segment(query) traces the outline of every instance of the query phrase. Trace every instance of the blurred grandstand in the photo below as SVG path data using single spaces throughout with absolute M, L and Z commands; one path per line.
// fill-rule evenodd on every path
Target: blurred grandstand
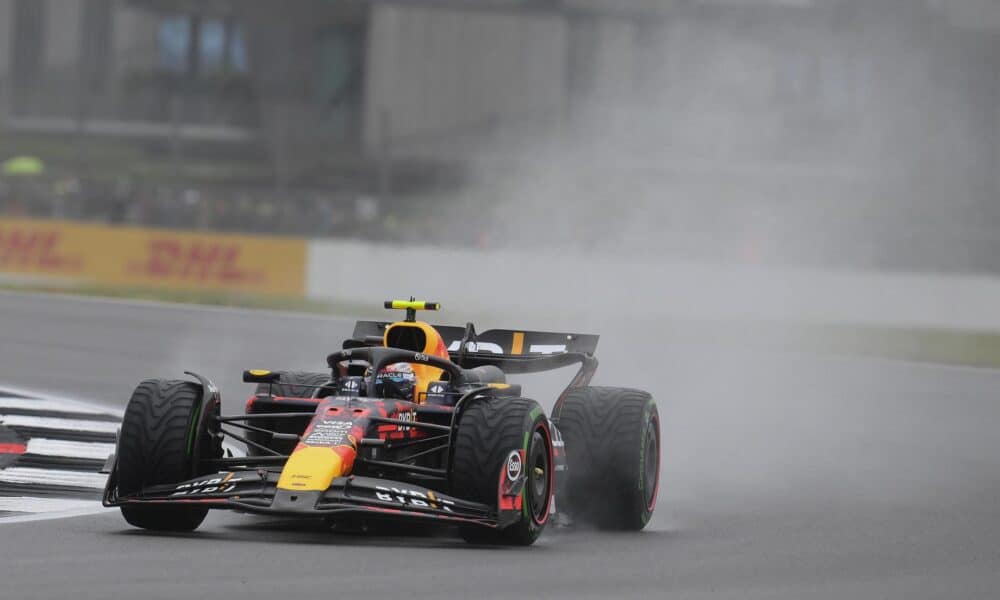
M 0 200 L 3 213 L 176 227 L 477 245 L 578 246 L 606 252 L 638 252 L 685 258 L 912 269 L 1000 271 L 1000 3 L 989 0 L 301 0 L 0 0 L 0 160 L 31 155 L 45 162 L 44 174 L 2 178 Z

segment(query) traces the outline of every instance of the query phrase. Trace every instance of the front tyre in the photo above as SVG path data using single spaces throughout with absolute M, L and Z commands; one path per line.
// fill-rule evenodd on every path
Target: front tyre
M 560 506 L 565 507 L 572 518 L 609 530 L 638 531 L 647 526 L 655 507 L 659 485 L 660 449 L 660 424 L 656 403 L 649 393 L 635 389 L 604 387 L 584 387 L 571 390 L 565 396 L 558 417 L 558 427 L 565 445 L 569 472 L 566 499 L 560 498 Z
M 196 383 L 179 380 L 148 380 L 141 383 L 134 391 L 126 409 L 119 438 L 117 461 L 117 478 L 118 494 L 123 497 L 138 494 L 145 487 L 185 481 L 197 475 L 194 452 L 196 439 L 200 437 L 199 445 L 205 453 L 217 458 L 221 453 L 221 448 L 207 431 L 199 430 L 202 406 L 202 386 Z M 208 508 L 123 505 L 121 510 L 126 522 L 139 528 L 162 531 L 192 531 L 201 524 L 207 513 Z M 219 407 L 216 402 L 204 408 L 218 414 Z
M 550 514 L 554 478 L 551 433 L 542 408 L 533 400 L 521 398 L 489 398 L 474 401 L 463 410 L 458 422 L 451 474 L 453 493 L 462 498 L 494 506 L 498 504 L 508 459 L 513 452 L 518 451 L 524 463 L 520 468 L 524 481 L 520 494 L 509 502 L 521 505 L 520 519 L 500 530 L 476 527 L 462 528 L 462 536 L 471 543 L 531 546 L 541 534 Z

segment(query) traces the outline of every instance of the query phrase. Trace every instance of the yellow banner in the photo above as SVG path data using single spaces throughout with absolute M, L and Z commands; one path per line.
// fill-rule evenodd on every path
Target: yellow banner
M 116 286 L 157 287 L 179 290 L 216 290 L 302 297 L 305 292 L 306 241 L 302 239 L 190 232 L 27 219 L 0 219 L 0 272 Z

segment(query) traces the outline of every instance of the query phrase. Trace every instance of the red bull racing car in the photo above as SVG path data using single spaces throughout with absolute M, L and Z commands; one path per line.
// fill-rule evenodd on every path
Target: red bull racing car
M 145 380 L 136 388 L 126 409 L 103 498 L 104 506 L 119 506 L 127 523 L 150 530 L 191 531 L 199 526 L 210 508 L 351 522 L 410 519 L 454 525 L 463 538 L 476 543 L 527 545 L 535 541 L 549 521 L 589 523 L 607 529 L 640 530 L 648 523 L 655 506 L 659 481 L 660 429 L 656 403 L 648 393 L 632 389 L 588 386 L 597 366 L 595 335 L 491 329 L 478 335 L 473 327 L 433 326 L 416 319 L 417 310 L 438 310 L 439 304 L 411 300 L 386 302 L 386 308 L 406 310 L 406 318 L 396 322 L 360 321 L 342 349 L 327 356 L 328 371 L 320 373 L 245 370 L 243 381 L 258 384 L 242 415 L 220 415 L 220 392 L 208 378 L 188 372 L 192 380 Z M 546 371 L 576 364 L 581 366 L 564 392 L 556 399 L 550 420 L 536 401 L 522 396 L 520 385 L 508 383 L 506 376 Z M 248 447 L 245 457 L 223 451 L 225 437 Z

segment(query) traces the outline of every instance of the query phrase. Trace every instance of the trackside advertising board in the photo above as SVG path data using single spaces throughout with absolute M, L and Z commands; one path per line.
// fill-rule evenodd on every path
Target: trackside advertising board
M 238 235 L 178 231 L 30 219 L 0 219 L 0 273 L 79 283 L 134 287 L 153 287 L 180 290 L 207 290 L 256 293 L 302 297 L 305 292 L 306 240 L 290 238 L 266 238 Z

